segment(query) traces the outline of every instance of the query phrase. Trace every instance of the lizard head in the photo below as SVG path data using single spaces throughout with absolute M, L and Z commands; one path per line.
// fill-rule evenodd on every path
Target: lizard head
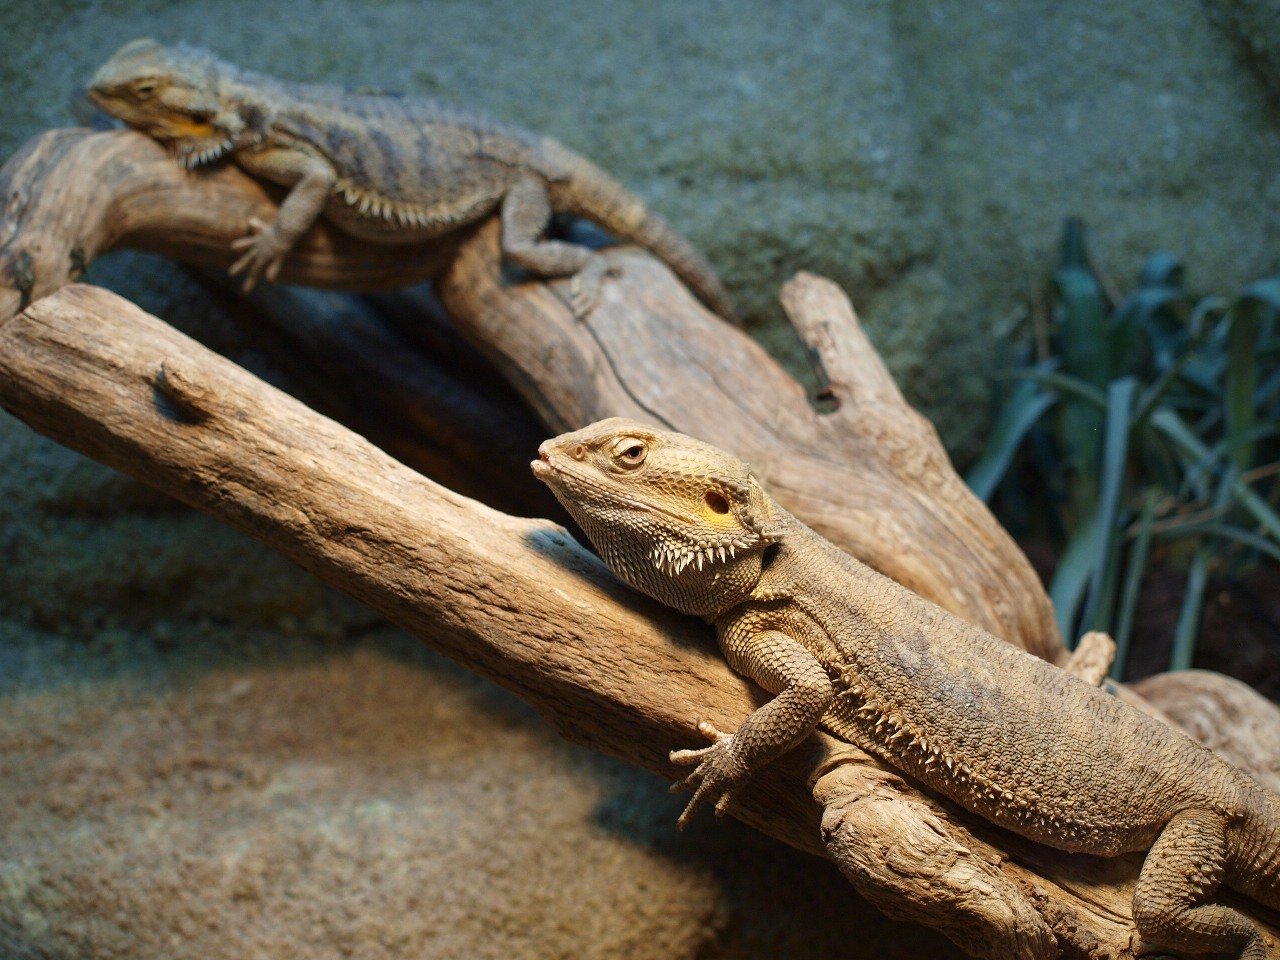
M 87 89 L 88 96 L 100 109 L 151 136 L 172 145 L 180 161 L 189 169 L 219 158 L 234 147 L 246 127 L 237 110 L 227 104 L 224 89 L 233 69 L 205 51 L 181 45 L 166 47 L 150 39 L 138 39 L 123 46 L 96 72 Z
M 544 442 L 531 468 L 549 487 L 587 534 L 613 571 L 637 589 L 684 612 L 710 617 L 743 598 L 759 579 L 765 549 L 778 538 L 773 504 L 745 463 L 714 447 L 684 435 L 655 429 L 631 420 L 613 417 Z

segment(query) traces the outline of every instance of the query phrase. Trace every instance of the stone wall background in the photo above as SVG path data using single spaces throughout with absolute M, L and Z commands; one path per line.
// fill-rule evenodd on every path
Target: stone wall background
M 701 822 L 685 836 L 673 830 L 679 804 L 653 779 L 566 745 L 519 703 L 437 658 L 256 545 L 46 441 L 0 413 L 0 953 L 8 957 L 686 957 L 950 955 L 929 933 L 876 920 L 832 871 L 730 824 Z M 1280 119 L 1275 100 L 1280 4 L 1263 0 L 886 2 L 711 0 L 428 3 L 255 0 L 70 2 L 11 0 L 0 7 L 0 158 L 43 128 L 71 123 L 75 87 L 118 45 L 141 34 L 209 46 L 228 59 L 279 75 L 417 92 L 468 104 L 557 137 L 613 171 L 708 252 L 738 297 L 754 333 L 802 375 L 803 358 L 774 301 L 778 285 L 800 267 L 831 276 L 848 290 L 895 373 L 961 459 L 974 453 L 989 411 L 988 384 L 1024 314 L 1027 289 L 1050 265 L 1063 217 L 1079 213 L 1092 226 L 1096 256 L 1123 283 L 1155 248 L 1183 256 L 1193 284 L 1227 294 L 1280 264 Z M 88 275 L 259 369 L 208 295 L 182 271 L 156 258 L 121 253 L 95 265 Z

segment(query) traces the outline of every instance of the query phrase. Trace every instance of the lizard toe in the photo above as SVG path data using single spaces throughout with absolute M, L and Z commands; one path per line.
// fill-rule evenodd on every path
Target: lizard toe
M 570 306 L 576 318 L 583 319 L 595 309 L 600 300 L 604 278 L 609 275 L 610 268 L 607 261 L 600 255 L 595 255 L 571 278 L 569 293 Z
M 729 738 L 731 734 L 721 732 L 718 728 L 708 721 L 702 720 L 697 725 L 697 731 L 714 744 L 721 741 Z
M 684 765 L 699 764 L 705 760 L 715 750 L 714 745 L 709 747 L 690 749 L 674 750 L 669 753 L 669 758 L 671 762 Z

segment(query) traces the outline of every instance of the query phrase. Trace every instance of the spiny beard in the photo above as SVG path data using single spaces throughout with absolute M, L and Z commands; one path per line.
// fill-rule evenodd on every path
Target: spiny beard
M 708 546 L 693 545 L 677 541 L 667 540 L 661 541 L 649 551 L 649 557 L 656 569 L 672 577 L 678 575 L 691 565 L 695 565 L 700 572 L 707 565 L 726 562 L 735 558 L 738 550 L 747 549 L 759 539 L 744 535 L 716 545 Z
M 233 140 L 229 137 L 221 140 L 203 139 L 178 142 L 176 149 L 176 155 L 179 162 L 185 169 L 192 170 L 211 163 L 225 156 L 234 146 Z

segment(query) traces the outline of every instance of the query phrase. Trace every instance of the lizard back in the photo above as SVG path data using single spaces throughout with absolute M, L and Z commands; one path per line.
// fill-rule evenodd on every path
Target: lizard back
M 532 170 L 551 181 L 566 175 L 547 159 L 545 138 L 479 114 L 420 97 L 355 93 L 329 86 L 287 83 L 270 78 L 254 77 L 248 96 L 263 98 L 272 137 L 321 154 L 340 173 L 334 193 L 363 212 L 414 225 L 472 223 L 495 208 L 503 195 L 526 171 Z
M 914 594 L 829 544 L 790 516 L 787 533 L 757 592 L 787 596 L 788 625 L 837 679 L 842 689 L 822 721 L 832 732 L 881 757 L 986 818 L 1059 848 L 1109 854 L 1147 848 L 1174 811 L 1196 804 L 1233 816 L 1250 800 L 1251 785 L 1223 760 L 1181 733 L 1070 674 L 988 634 Z

